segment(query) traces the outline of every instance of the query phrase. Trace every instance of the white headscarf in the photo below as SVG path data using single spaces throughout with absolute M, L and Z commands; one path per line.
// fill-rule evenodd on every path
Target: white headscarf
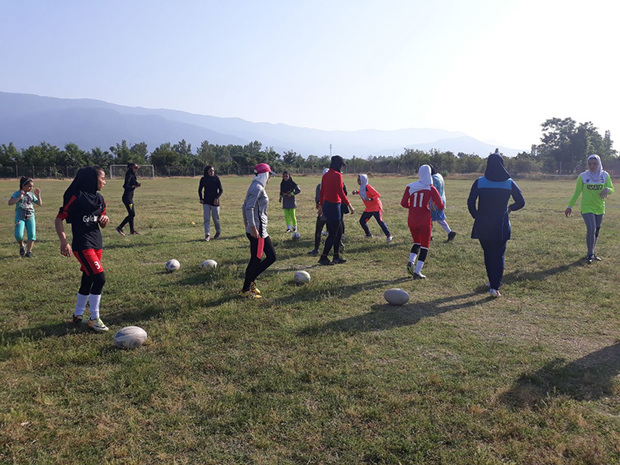
M 601 180 L 603 171 L 602 163 L 600 158 L 597 154 L 593 154 L 588 157 L 588 162 L 592 159 L 596 159 L 598 163 L 598 167 L 595 171 L 591 171 L 588 166 L 588 171 L 591 176 L 592 176 L 593 180 L 597 180 L 595 181 Z
M 256 181 L 264 187 L 266 187 L 267 182 L 269 178 L 270 174 L 269 172 L 265 172 L 263 173 L 255 174 L 254 181 Z
M 430 189 L 430 187 L 432 184 L 431 169 L 429 165 L 421 165 L 418 171 L 419 177 L 419 181 L 411 183 L 406 186 L 409 188 L 409 193 L 412 194 L 417 191 Z
M 362 200 L 368 200 L 367 196 L 367 192 L 368 178 L 366 174 L 359 174 L 360 184 L 359 194 Z

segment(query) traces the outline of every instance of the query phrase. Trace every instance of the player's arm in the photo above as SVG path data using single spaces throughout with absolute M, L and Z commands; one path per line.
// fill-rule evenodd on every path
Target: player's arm
M 437 189 L 433 186 L 431 186 L 431 198 L 432 202 L 437 209 L 442 211 L 445 207 L 445 206 Z
M 410 206 L 410 200 L 409 189 L 410 188 L 406 187 L 402 198 L 401 201 L 401 206 L 408 209 Z
M 579 175 L 576 182 L 575 190 L 568 203 L 568 207 L 566 208 L 565 213 L 566 216 L 570 216 L 572 212 L 572 208 L 575 204 L 579 196 L 582 192 L 583 186 L 583 180 L 581 175 Z
M 60 241 L 60 251 L 61 255 L 69 257 L 72 255 L 72 250 L 71 246 L 68 241 L 64 229 L 64 223 L 63 225 L 64 217 L 63 219 L 59 213 L 55 220 L 55 228 Z

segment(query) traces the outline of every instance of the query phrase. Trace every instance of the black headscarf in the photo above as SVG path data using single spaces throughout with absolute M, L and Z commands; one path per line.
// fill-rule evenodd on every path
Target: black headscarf
M 297 186 L 297 185 L 293 180 L 291 174 L 284 170 L 283 174 L 285 173 L 289 174 L 289 179 L 287 180 L 282 179 L 280 186 L 280 195 L 294 191 Z
M 340 155 L 336 155 L 331 157 L 330 169 L 332 169 L 336 171 L 341 172 L 343 166 L 347 166 L 346 165 L 343 158 Z
M 98 193 L 98 173 L 101 168 L 91 166 L 79 169 L 74 179 L 63 195 L 63 207 L 69 203 L 71 197 L 75 196 L 76 198 L 81 196 L 83 200 L 93 205 L 93 207 L 101 207 L 103 204 L 103 198 Z
M 506 170 L 504 166 L 504 162 L 502 157 L 497 151 L 494 153 L 489 155 L 485 172 L 484 177 L 490 181 L 504 181 L 510 178 L 509 174 Z

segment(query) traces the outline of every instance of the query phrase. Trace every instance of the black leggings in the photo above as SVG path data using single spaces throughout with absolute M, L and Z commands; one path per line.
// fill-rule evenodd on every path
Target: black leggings
M 78 293 L 84 295 L 101 295 L 103 287 L 106 281 L 105 272 L 103 272 L 90 276 L 83 272 L 82 276 L 81 283 Z
M 322 232 L 323 229 L 326 224 L 326 220 L 321 216 L 317 216 L 315 230 L 315 235 L 314 250 L 318 250 L 320 245 Z
M 128 214 L 119 226 L 121 230 L 128 222 L 130 227 L 130 232 L 134 233 L 134 224 L 135 210 L 133 200 L 123 199 L 123 202 L 127 210 Z
M 370 218 L 374 217 L 379 225 L 386 236 L 389 236 L 390 234 L 389 230 L 386 224 L 382 221 L 381 216 L 379 211 L 371 211 L 373 212 L 364 211 L 361 216 L 359 222 L 367 236 L 372 235 L 367 225 Z
M 245 278 L 242 291 L 245 292 L 250 290 L 250 284 L 255 281 L 257 277 L 276 261 L 276 256 L 275 249 L 269 237 L 264 238 L 264 246 L 263 250 L 266 256 L 264 260 L 261 260 L 261 258 L 257 257 L 258 245 L 258 239 L 253 237 L 248 233 L 245 233 L 250 242 L 251 257 L 245 272 Z

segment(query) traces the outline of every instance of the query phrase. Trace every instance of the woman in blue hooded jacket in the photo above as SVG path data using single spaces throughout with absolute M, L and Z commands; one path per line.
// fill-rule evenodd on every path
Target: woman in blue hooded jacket
M 511 235 L 511 227 L 509 219 L 509 213 L 523 208 L 525 203 L 521 190 L 518 186 L 510 177 L 504 166 L 503 160 L 497 149 L 493 154 L 489 155 L 484 176 L 477 179 L 472 185 L 467 203 L 469 211 L 474 221 L 471 237 L 479 240 L 484 252 L 484 258 L 490 289 L 490 295 L 494 297 L 502 296 L 499 291 L 504 271 L 506 244 Z M 513 204 L 507 206 L 511 196 L 514 200 Z

